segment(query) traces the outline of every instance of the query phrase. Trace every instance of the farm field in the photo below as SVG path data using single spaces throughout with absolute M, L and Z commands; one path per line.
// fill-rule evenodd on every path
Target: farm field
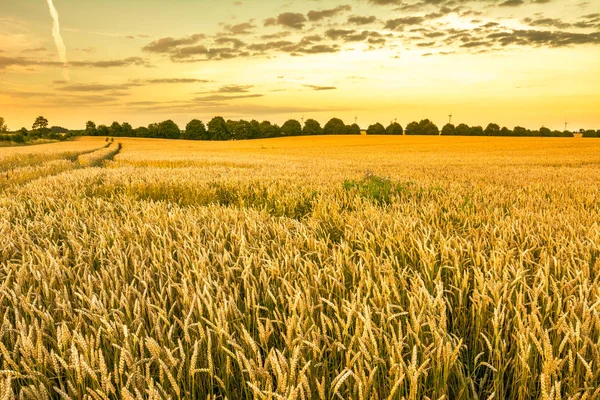
M 68 143 L 0 148 L 0 398 L 125 399 L 444 399 L 600 399 L 600 140 L 564 138 L 318 136 L 230 142 L 207 142 L 117 138 L 82 138 Z

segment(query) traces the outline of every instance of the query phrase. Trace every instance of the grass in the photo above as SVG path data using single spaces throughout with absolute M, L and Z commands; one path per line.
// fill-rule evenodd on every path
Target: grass
M 18 148 L 0 149 L 0 167 L 23 178 L 0 193 L 0 395 L 9 398 L 157 399 L 161 398 L 264 399 L 583 399 L 600 398 L 600 222 L 600 144 L 574 139 L 496 138 L 323 137 L 223 143 L 122 139 L 120 151 L 98 139 L 61 143 L 27 153 Z

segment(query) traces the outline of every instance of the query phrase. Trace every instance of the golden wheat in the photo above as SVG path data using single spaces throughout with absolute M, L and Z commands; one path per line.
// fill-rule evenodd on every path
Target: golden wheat
M 505 138 L 319 137 L 220 143 L 122 139 L 123 149 L 96 139 L 57 144 L 53 151 L 2 149 L 0 160 L 12 173 L 0 191 L 0 398 L 143 399 L 189 398 L 232 399 L 572 399 L 600 399 L 600 151 L 600 144 L 574 139 Z

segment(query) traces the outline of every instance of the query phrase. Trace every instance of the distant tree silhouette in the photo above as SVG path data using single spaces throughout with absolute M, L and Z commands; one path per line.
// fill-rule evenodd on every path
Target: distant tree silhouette
M 135 136 L 138 137 L 142 137 L 146 138 L 150 137 L 150 132 L 148 128 L 142 126 L 135 129 Z
M 88 136 L 96 136 L 98 135 L 98 131 L 96 125 L 93 121 L 89 121 L 86 123 L 85 134 Z
M 395 122 L 392 122 L 385 130 L 385 134 L 390 135 L 403 135 L 404 132 L 402 127 L 399 123 Z
M 114 121 L 111 125 L 109 129 L 109 135 L 114 137 L 118 137 L 121 136 L 121 130 L 122 128 L 120 123 L 116 121 Z
M 361 130 L 358 124 L 355 123 L 351 125 L 346 125 L 345 130 L 345 134 L 352 135 L 361 135 Z
M 197 119 L 193 119 L 186 125 L 186 129 L 183 135 L 183 139 L 190 140 L 200 140 L 205 139 L 207 131 L 205 126 L 203 122 Z
M 159 137 L 169 139 L 179 139 L 181 136 L 181 130 L 175 122 L 171 120 L 167 120 L 159 123 L 158 131 Z
M 7 133 L 8 131 L 8 127 L 5 122 L 5 119 L 2 117 L 0 117 L 0 133 Z
M 384 135 L 386 134 L 386 130 L 382 124 L 380 123 L 376 123 L 371 125 L 370 125 L 367 130 L 367 135 Z
M 231 137 L 228 127 L 225 121 L 222 117 L 214 117 L 208 124 L 208 136 L 210 140 L 216 140 L 220 141 L 229 140 Z
M 420 133 L 420 128 L 419 123 L 415 122 L 411 122 L 406 126 L 405 133 L 407 135 L 419 135 Z
M 301 124 L 297 120 L 291 119 L 287 121 L 282 125 L 281 129 L 283 136 L 298 136 L 302 135 L 302 128 Z
M 344 123 L 341 119 L 337 118 L 332 118 L 331 120 L 326 123 L 324 127 L 323 132 L 325 135 L 339 135 L 344 134 L 346 125 Z
M 303 130 L 303 135 L 322 135 L 323 133 L 323 129 L 318 121 L 317 121 L 313 119 L 309 119 L 304 122 L 306 123 L 305 124 Z
M 482 127 L 480 126 L 474 126 L 470 128 L 470 135 L 473 136 L 482 136 L 484 135 L 484 131 Z
M 279 126 L 268 121 L 264 121 L 259 124 L 260 131 L 260 137 L 263 138 L 272 138 L 281 136 L 281 129 Z
M 450 123 L 447 123 L 442 129 L 442 130 L 441 134 L 445 136 L 451 136 L 456 135 L 456 129 L 454 125 Z
M 108 127 L 106 125 L 102 125 L 102 124 L 97 127 L 98 136 L 109 136 L 110 132 Z
M 517 136 L 521 137 L 523 136 L 527 136 L 528 133 L 526 128 L 520 126 L 516 126 L 513 130 L 513 136 Z
M 471 132 L 471 130 L 469 126 L 467 124 L 461 123 L 455 129 L 455 135 L 462 136 L 469 136 Z
M 128 137 L 134 137 L 135 135 L 134 129 L 133 128 L 129 123 L 125 122 L 122 124 L 121 131 L 121 136 Z
M 32 126 L 32 129 L 35 130 L 40 130 L 47 129 L 49 123 L 47 119 L 42 116 L 38 116 Z
M 485 135 L 490 136 L 496 136 L 500 135 L 500 127 L 499 125 L 494 123 L 489 123 L 491 124 L 488 124 L 484 132 L 485 132 Z

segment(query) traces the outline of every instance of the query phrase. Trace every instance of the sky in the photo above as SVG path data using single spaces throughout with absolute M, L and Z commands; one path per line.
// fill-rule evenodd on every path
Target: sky
M 230 119 L 256 119 L 282 123 L 288 119 L 315 118 L 323 124 L 334 116 L 352 124 L 356 118 L 361 128 L 378 121 L 386 125 L 395 120 L 404 125 L 427 117 L 441 127 L 452 116 L 452 122 L 486 126 L 491 121 L 510 128 L 515 127 L 562 129 L 567 121 L 570 129 L 600 129 L 600 0 L 257 0 L 0 0 L 0 113 L 11 129 L 30 128 L 37 115 L 43 115 L 54 125 L 80 130 L 88 120 L 108 125 L 114 121 L 131 123 L 135 128 L 171 118 L 182 127 L 194 117 L 206 122 L 217 115 Z

